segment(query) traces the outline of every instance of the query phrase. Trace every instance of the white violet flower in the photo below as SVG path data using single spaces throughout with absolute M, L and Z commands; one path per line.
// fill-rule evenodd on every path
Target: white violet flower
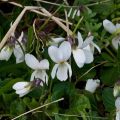
M 28 66 L 35 71 L 32 73 L 30 81 L 32 81 L 36 78 L 37 78 L 41 79 L 44 83 L 48 84 L 48 76 L 46 72 L 47 69 L 48 71 L 49 67 L 49 63 L 47 59 L 46 59 L 39 61 L 31 54 L 26 54 L 25 57 L 25 61 Z M 41 81 L 41 86 L 43 86 L 43 84 Z
M 115 101 L 116 113 L 116 120 L 120 120 L 120 97 L 118 97 Z
M 4 60 L 8 61 L 10 58 L 13 52 L 13 49 L 7 45 L 5 45 L 0 52 L 0 60 Z
M 18 97 L 22 97 L 30 92 L 31 88 L 31 83 L 29 82 L 18 82 L 13 85 L 13 89 L 16 90 L 16 94 L 18 94 L 20 96 Z
M 96 89 L 100 84 L 100 80 L 98 79 L 94 80 L 92 79 L 88 79 L 86 84 L 85 89 L 86 90 L 92 93 L 94 93 Z
M 70 58 L 71 54 L 71 46 L 69 42 L 65 41 L 61 43 L 59 47 L 53 46 L 51 46 L 48 48 L 48 52 L 51 59 L 56 63 L 53 68 L 51 74 L 51 75 L 54 80 L 56 74 L 57 78 L 61 81 L 63 81 L 67 80 L 68 76 L 68 72 L 69 73 L 69 77 L 71 77 L 72 73 L 71 67 L 68 63 L 67 60 Z
M 120 24 L 116 23 L 118 24 L 115 25 L 110 21 L 106 19 L 103 21 L 103 25 L 105 29 L 105 30 L 112 34 L 118 31 L 119 29 L 120 31 Z M 118 49 L 118 47 L 120 44 L 120 35 L 118 35 L 112 39 L 112 44 L 115 49 Z
M 25 51 L 25 46 L 22 42 L 23 36 L 24 38 L 24 33 L 22 31 L 21 34 L 18 39 L 18 42 L 16 41 L 13 53 L 14 53 L 14 55 L 16 58 L 16 63 L 20 63 L 24 61 L 25 57 L 24 53 L 22 52 Z M 21 46 L 17 43 L 19 42 L 21 45 Z M 21 47 L 22 47 L 22 48 L 21 49 Z M 22 49 L 23 49 L 23 50 L 22 51 Z
M 73 48 L 72 51 L 74 59 L 76 63 L 79 68 L 84 67 L 82 66 L 86 63 L 91 63 L 93 60 L 93 53 L 92 53 L 88 42 L 87 44 L 87 41 L 92 41 L 93 40 L 93 36 L 91 36 L 87 38 L 86 39 L 83 43 L 83 39 L 80 32 L 78 32 L 78 45 Z
M 23 50 L 25 50 L 25 46 L 23 45 L 22 40 L 24 33 L 22 32 L 18 39 L 18 42 L 15 41 L 15 47 L 11 46 L 8 44 L 5 45 L 0 52 L 0 60 L 4 60 L 8 61 L 10 58 L 13 52 L 14 52 L 14 54 L 16 58 L 16 63 L 19 63 L 24 61 L 24 54 L 21 48 L 22 45 Z M 19 42 L 21 45 L 21 46 L 17 43 Z M 14 37 L 14 34 L 11 36 Z

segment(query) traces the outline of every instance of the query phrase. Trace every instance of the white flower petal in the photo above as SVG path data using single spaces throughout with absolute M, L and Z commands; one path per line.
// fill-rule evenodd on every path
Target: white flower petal
M 10 58 L 12 54 L 13 50 L 13 49 L 7 46 L 4 46 L 0 52 L 0 60 L 4 60 L 8 61 Z
M 85 55 L 86 61 L 85 59 L 85 63 L 89 63 L 93 62 L 94 58 L 93 57 L 93 53 L 92 52 L 87 50 L 83 50 Z
M 61 37 L 57 38 L 51 38 L 53 42 L 57 43 L 57 44 L 65 40 L 65 38 Z
M 85 89 L 86 90 L 92 93 L 94 93 L 96 89 L 100 84 L 100 80 L 96 79 L 98 80 L 88 79 L 86 84 Z
M 83 39 L 80 32 L 79 31 L 77 36 L 78 38 L 78 48 L 81 48 L 83 43 Z
M 25 57 L 25 61 L 27 65 L 31 68 L 35 70 L 40 68 L 37 66 L 39 65 L 39 61 L 31 54 L 26 54 Z
M 79 16 L 80 16 L 80 10 L 78 10 L 76 15 Z
M 45 69 L 43 70 L 48 69 L 49 69 L 49 61 L 46 59 L 42 60 L 41 60 L 38 66 L 40 70 L 41 69 Z
M 93 46 L 94 47 L 99 51 L 97 52 L 101 53 L 101 50 L 99 46 L 93 42 L 91 43 Z
M 73 56 L 76 63 L 79 68 L 83 67 L 84 64 L 86 59 L 85 60 L 85 55 L 83 50 L 79 49 L 76 49 L 71 52 L 73 52 Z
M 83 48 L 87 46 L 92 42 L 94 37 L 92 36 L 90 36 L 86 38 L 82 46 L 82 48 Z
M 24 88 L 24 87 L 29 85 L 31 83 L 27 82 L 18 82 L 14 84 L 12 88 L 16 90 L 20 90 Z
M 60 81 L 64 81 L 67 80 L 68 76 L 68 69 L 67 65 L 63 63 L 64 64 L 59 64 L 57 72 L 57 77 Z
M 117 110 L 120 110 L 120 97 L 117 97 L 116 101 L 115 99 L 115 106 Z
M 16 57 L 16 63 L 20 63 L 24 61 L 25 57 L 24 54 L 20 46 L 19 45 L 15 45 L 15 48 L 14 48 L 14 55 Z M 23 48 L 23 49 L 25 49 Z M 24 46 L 23 46 L 24 47 Z
M 32 81 L 36 78 L 37 78 L 41 79 L 44 83 L 49 84 L 47 83 L 48 81 L 48 76 L 45 70 L 35 70 L 32 74 L 30 80 L 31 81 Z M 42 82 L 41 81 L 41 86 L 43 86 Z
M 62 42 L 59 48 L 63 55 L 63 61 L 66 61 L 70 58 L 71 54 L 71 46 L 69 42 L 65 41 L 63 42 Z
M 24 88 L 16 91 L 16 94 L 23 94 L 27 92 L 27 94 L 30 90 L 30 86 L 25 88 Z
M 120 36 L 116 36 L 116 37 L 112 39 L 112 44 L 115 49 L 118 49 L 118 45 L 120 45 Z
M 69 73 L 69 77 L 73 76 L 72 75 L 72 72 L 71 65 L 66 62 L 64 63 L 67 65 Z
M 91 49 L 90 45 L 87 45 L 87 46 L 82 49 L 85 50 L 91 51 Z
M 55 64 L 52 70 L 51 75 L 52 79 L 54 79 L 58 68 L 59 64 Z
M 21 94 L 19 94 L 19 97 L 22 97 L 29 93 L 31 91 L 27 91 Z
M 117 22 L 116 27 L 117 30 L 120 29 L 120 24 L 118 23 Z
M 48 49 L 48 53 L 51 59 L 56 63 L 62 62 L 63 60 L 63 56 L 62 52 L 59 50 L 60 49 L 55 46 L 50 46 Z
M 106 19 L 103 21 L 103 25 L 106 31 L 109 31 L 107 32 L 112 33 L 116 31 L 116 26 L 110 21 Z
M 116 120 L 120 120 L 120 111 L 117 111 L 116 114 Z

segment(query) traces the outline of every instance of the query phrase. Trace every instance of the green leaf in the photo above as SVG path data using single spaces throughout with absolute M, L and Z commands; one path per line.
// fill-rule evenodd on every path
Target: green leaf
M 14 83 L 21 81 L 23 81 L 23 79 L 19 78 L 15 78 L 17 79 L 8 80 L 5 85 L 1 86 L 0 91 L 0 95 L 7 92 L 11 90 Z M 4 82 L 4 81 L 3 80 L 3 82 Z
M 24 103 L 20 100 L 19 102 L 19 100 L 15 100 L 15 102 L 14 100 L 10 106 L 10 111 L 11 115 L 15 116 L 14 117 L 19 115 L 25 112 L 26 112 L 26 107 Z M 22 116 L 22 118 L 21 116 L 19 120 L 26 120 L 26 116 Z
M 119 78 L 119 73 L 117 67 L 106 67 L 102 68 L 100 75 L 102 76 L 100 78 L 105 85 L 114 85 L 114 84 Z
M 114 110 L 115 108 L 115 99 L 113 95 L 113 91 L 112 88 L 105 88 L 102 93 L 103 102 L 106 110 L 110 112 Z
M 33 98 L 31 99 L 27 97 L 26 96 L 23 100 L 24 104 L 30 109 L 33 109 L 39 106 L 39 103 Z
M 90 109 L 90 107 L 91 109 L 89 100 L 86 96 L 79 94 L 77 94 L 72 97 L 74 98 L 71 98 L 71 103 L 73 104 L 70 104 L 70 108 L 69 113 L 76 114 L 80 114 L 81 112 L 87 110 L 85 109 Z

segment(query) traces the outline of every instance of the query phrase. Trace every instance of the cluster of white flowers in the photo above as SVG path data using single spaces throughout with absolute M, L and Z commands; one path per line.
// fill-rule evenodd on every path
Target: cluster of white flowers
M 73 56 L 73 57 L 78 67 L 80 68 L 84 66 L 84 64 L 87 64 L 93 62 L 94 56 L 93 58 L 94 51 L 94 47 L 97 48 L 98 51 L 101 52 L 99 47 L 93 42 L 93 36 L 88 36 L 83 42 L 83 39 L 80 32 L 78 32 L 78 34 L 76 38 L 78 41 L 77 40 L 74 44 L 71 44 L 70 41 L 66 41 L 65 38 L 62 37 L 58 38 L 52 38 L 53 42 L 51 43 L 53 43 L 48 49 L 48 53 L 52 61 L 56 63 L 55 64 L 52 70 L 51 75 L 52 79 L 56 78 L 54 77 L 56 76 L 60 81 L 64 81 L 71 77 L 72 75 L 72 69 L 70 64 L 68 60 L 70 59 L 71 55 L 72 52 Z M 16 63 L 19 63 L 25 61 L 28 67 L 29 67 L 33 70 L 34 70 L 31 76 L 30 81 L 31 82 L 19 82 L 13 85 L 13 89 L 15 89 L 17 94 L 21 97 L 30 92 L 33 87 L 33 83 L 35 85 L 39 83 L 40 86 L 43 86 L 43 84 L 48 84 L 48 76 L 46 72 L 49 68 L 49 61 L 46 59 L 40 60 L 42 61 L 37 60 L 37 58 L 31 54 L 28 53 L 24 55 L 23 50 L 25 51 L 25 46 L 22 41 L 24 35 L 23 31 L 17 41 L 14 42 L 14 46 L 12 46 L 12 48 L 7 44 L 4 46 L 0 53 L 0 60 L 9 60 L 9 59 L 13 51 L 16 58 Z M 89 88 L 89 82 L 86 86 L 86 90 L 90 89 Z M 90 88 L 94 90 L 89 90 L 93 93 L 94 92 L 96 88 Z M 34 81 L 37 79 L 37 80 L 35 83 Z M 77 46 L 75 43 L 78 43 Z
M 106 19 L 103 21 L 103 25 L 105 29 L 105 30 L 112 34 L 116 34 L 115 33 L 117 34 L 117 36 L 115 35 L 115 36 L 112 40 L 112 44 L 115 49 L 119 49 L 118 48 L 120 45 L 120 34 L 118 34 L 116 33 L 120 33 L 120 24 L 118 23 L 115 25 L 110 21 Z
M 103 25 L 105 29 L 105 30 L 112 34 L 113 34 L 112 44 L 115 49 L 118 50 L 118 49 L 120 45 L 120 24 L 118 23 L 115 25 L 110 21 L 106 19 L 103 21 Z M 116 111 L 116 120 L 120 120 L 120 96 L 119 98 L 120 92 L 120 86 L 119 82 L 117 82 L 114 87 L 113 92 L 114 97 L 116 97 L 115 103 Z

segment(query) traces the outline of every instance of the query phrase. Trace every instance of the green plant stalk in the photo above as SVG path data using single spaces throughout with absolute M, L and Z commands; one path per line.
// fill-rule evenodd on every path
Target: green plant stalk
M 83 15 L 79 20 L 73 32 L 73 36 L 74 35 L 78 28 L 80 24 L 83 19 Z

